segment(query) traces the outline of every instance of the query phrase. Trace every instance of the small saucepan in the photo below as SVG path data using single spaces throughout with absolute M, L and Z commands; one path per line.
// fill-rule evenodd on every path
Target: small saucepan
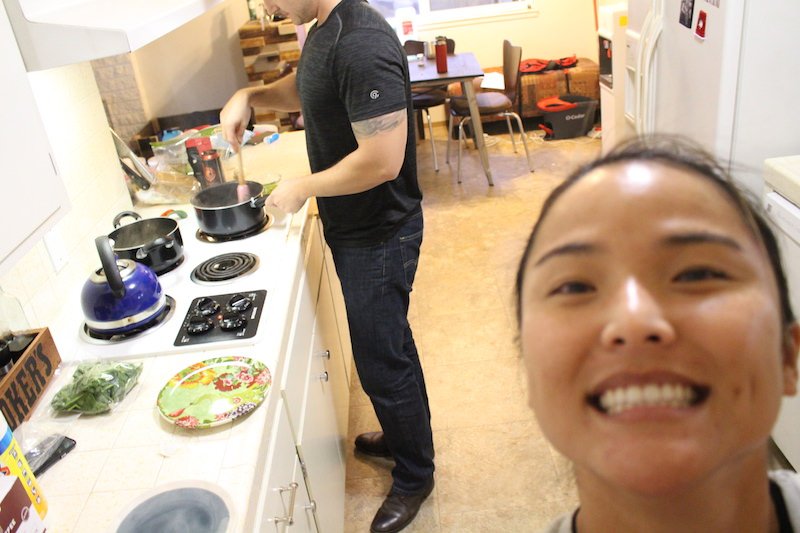
M 241 235 L 262 226 L 266 220 L 266 212 L 264 205 L 268 194 L 264 194 L 264 186 L 258 182 L 246 181 L 249 191 L 248 200 L 240 201 L 237 192 L 238 182 L 229 182 L 214 186 L 200 191 L 192 198 L 191 203 L 194 208 L 201 231 L 211 236 L 226 237 Z
M 132 211 L 123 211 L 114 218 L 113 224 L 116 229 L 107 236 L 113 241 L 113 251 L 121 258 L 133 260 L 149 267 L 158 275 L 170 270 L 179 263 L 183 256 L 183 240 L 176 220 L 166 217 L 157 217 L 144 219 L 138 214 Z M 128 217 L 133 218 L 135 222 L 120 225 L 122 219 Z

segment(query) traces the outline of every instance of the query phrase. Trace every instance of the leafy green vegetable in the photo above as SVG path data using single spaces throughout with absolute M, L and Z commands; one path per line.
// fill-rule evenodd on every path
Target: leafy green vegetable
M 109 410 L 126 396 L 137 382 L 142 370 L 142 363 L 137 363 L 122 362 L 120 363 L 81 363 L 76 369 L 72 377 L 72 382 L 66 385 L 59 390 L 51 401 L 51 406 L 58 412 L 77 411 L 87 414 L 99 414 Z
M 263 194 L 268 195 L 277 187 L 278 183 L 276 180 L 275 182 L 271 182 L 269 183 L 263 184 Z

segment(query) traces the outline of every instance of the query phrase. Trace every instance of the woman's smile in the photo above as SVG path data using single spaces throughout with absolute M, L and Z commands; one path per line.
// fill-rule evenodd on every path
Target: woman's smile
M 603 381 L 600 385 L 586 395 L 587 403 L 602 414 L 617 418 L 623 414 L 635 414 L 639 417 L 663 415 L 675 410 L 684 410 L 701 405 L 708 397 L 711 391 L 709 386 L 695 383 L 681 376 L 667 372 L 650 372 L 646 374 L 628 375 L 618 375 Z

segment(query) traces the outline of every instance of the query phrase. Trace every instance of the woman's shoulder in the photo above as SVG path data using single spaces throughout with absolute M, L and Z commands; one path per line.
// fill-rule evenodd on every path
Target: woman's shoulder
M 800 474 L 789 470 L 775 470 L 769 472 L 769 477 L 780 489 L 790 521 L 795 531 L 800 531 Z
M 784 497 L 794 495 L 800 495 L 800 474 L 790 470 L 771 470 L 768 474 L 770 479 L 776 483 L 780 487 Z

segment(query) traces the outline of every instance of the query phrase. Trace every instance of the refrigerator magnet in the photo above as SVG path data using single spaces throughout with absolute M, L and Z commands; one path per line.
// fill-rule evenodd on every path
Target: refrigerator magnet
M 695 28 L 695 36 L 702 40 L 704 40 L 706 36 L 707 16 L 705 11 L 701 10 L 699 13 L 697 22 Z
M 680 9 L 680 13 L 679 22 L 684 26 L 690 29 L 692 28 L 693 13 L 694 5 L 694 0 L 681 0 Z

